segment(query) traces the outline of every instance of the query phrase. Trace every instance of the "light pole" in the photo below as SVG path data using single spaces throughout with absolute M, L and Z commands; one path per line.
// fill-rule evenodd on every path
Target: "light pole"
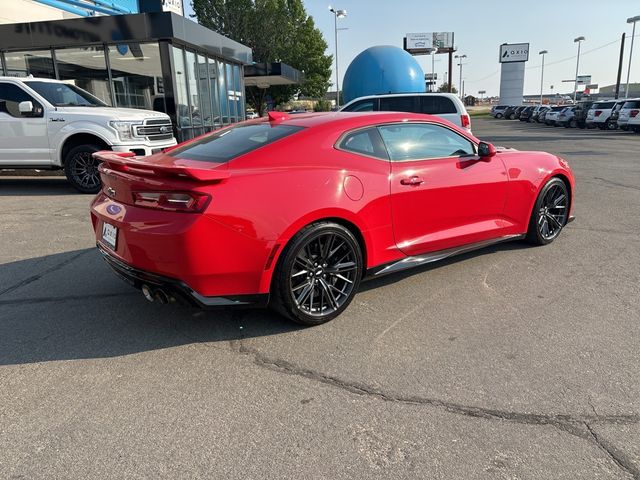
M 343 9 L 335 9 L 329 5 L 329 10 L 334 16 L 334 23 L 335 45 L 335 62 L 336 84 L 336 107 L 340 107 L 340 96 L 339 81 L 338 58 L 338 37 L 337 18 L 345 18 L 347 15 L 347 11 Z
M 628 97 L 629 85 L 631 65 L 633 49 L 634 41 L 636 21 L 640 21 L 640 15 L 633 17 L 627 19 L 627 23 L 633 24 L 633 28 L 632 33 L 630 51 L 629 58 L 628 71 L 625 92 L 625 99 L 629 98 Z
M 460 68 L 459 79 L 460 96 L 462 99 L 462 65 L 463 67 L 462 59 L 467 58 L 466 54 L 462 55 L 455 55 L 454 59 L 455 58 L 460 59 L 459 61 L 460 63 L 458 64 Z
M 437 48 L 434 48 L 431 53 L 432 64 L 431 73 L 431 80 L 432 84 L 430 84 L 430 90 L 428 91 L 435 91 L 435 87 L 436 83 L 434 76 L 435 72 L 435 55 L 437 51 Z
M 538 53 L 543 56 L 542 57 L 542 64 L 541 77 L 540 98 L 540 105 L 542 105 L 543 101 L 543 88 L 544 68 L 544 63 L 545 55 L 549 53 L 548 52 L 547 50 L 543 50 Z
M 580 36 L 574 39 L 574 43 L 578 43 L 578 49 L 577 58 L 576 69 L 574 87 L 573 102 L 575 105 L 576 101 L 577 87 L 578 77 L 578 73 L 580 56 L 580 52 L 581 42 L 586 40 L 584 36 Z

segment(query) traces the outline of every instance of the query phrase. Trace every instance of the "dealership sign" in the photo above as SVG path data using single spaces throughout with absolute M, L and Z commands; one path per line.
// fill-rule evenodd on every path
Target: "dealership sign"
M 590 84 L 591 82 L 591 75 L 578 75 L 577 78 L 577 84 L 581 85 L 585 84 Z
M 162 0 L 162 7 L 163 11 L 167 11 L 175 13 L 180 15 L 184 15 L 183 6 L 183 0 Z
M 453 32 L 427 32 L 423 33 L 407 33 L 404 39 L 404 49 L 413 55 L 428 54 L 432 53 L 434 49 L 438 49 L 437 53 L 445 53 L 453 51 L 454 36 Z
M 500 63 L 524 62 L 528 61 L 529 55 L 529 43 L 521 43 L 519 44 L 504 44 L 500 46 Z

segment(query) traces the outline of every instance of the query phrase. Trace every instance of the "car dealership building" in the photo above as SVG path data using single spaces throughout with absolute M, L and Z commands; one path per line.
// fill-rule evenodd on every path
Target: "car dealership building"
M 86 2 L 86 9 L 77 7 L 81 0 L 6 0 L 17 12 L 21 6 L 22 19 L 0 16 L 0 57 L 0 75 L 54 78 L 71 82 L 88 91 L 112 106 L 149 109 L 168 113 L 175 127 L 178 140 L 182 141 L 245 118 L 245 85 L 243 67 L 253 62 L 250 48 L 206 28 L 181 15 L 181 2 L 162 0 L 121 0 L 129 3 L 128 7 L 109 12 L 106 2 Z M 111 8 L 118 3 L 110 0 Z

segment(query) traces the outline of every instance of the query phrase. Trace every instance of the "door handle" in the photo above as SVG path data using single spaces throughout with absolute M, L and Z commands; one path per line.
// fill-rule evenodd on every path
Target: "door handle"
M 417 176 L 413 176 L 409 178 L 404 178 L 399 181 L 403 185 L 418 186 L 425 182 L 424 181 L 423 179 Z

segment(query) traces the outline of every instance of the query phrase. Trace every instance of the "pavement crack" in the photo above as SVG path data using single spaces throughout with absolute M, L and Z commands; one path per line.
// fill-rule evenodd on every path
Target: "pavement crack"
M 615 447 L 609 442 L 599 436 L 593 429 L 587 421 L 584 425 L 593 440 L 612 460 L 620 468 L 631 475 L 636 480 L 640 479 L 640 470 L 628 456 Z
M 591 440 L 591 434 L 585 428 L 585 424 L 612 424 L 616 425 L 640 423 L 640 415 L 634 414 L 606 415 L 596 415 L 542 414 L 515 412 L 467 405 L 436 399 L 394 393 L 375 388 L 362 383 L 345 380 L 309 369 L 299 367 L 285 360 L 269 358 L 257 350 L 247 346 L 240 340 L 231 340 L 231 348 L 238 353 L 252 357 L 255 364 L 261 367 L 277 372 L 305 378 L 338 388 L 354 394 L 372 397 L 385 401 L 408 405 L 429 406 L 441 409 L 451 413 L 476 418 L 505 421 L 529 425 L 548 425 L 570 434 L 587 440 Z
M 31 276 L 15 284 L 0 291 L 0 296 L 4 295 L 25 286 L 38 280 L 45 276 L 62 268 L 71 263 L 80 257 L 93 250 L 86 250 L 78 253 L 48 268 L 37 274 Z

